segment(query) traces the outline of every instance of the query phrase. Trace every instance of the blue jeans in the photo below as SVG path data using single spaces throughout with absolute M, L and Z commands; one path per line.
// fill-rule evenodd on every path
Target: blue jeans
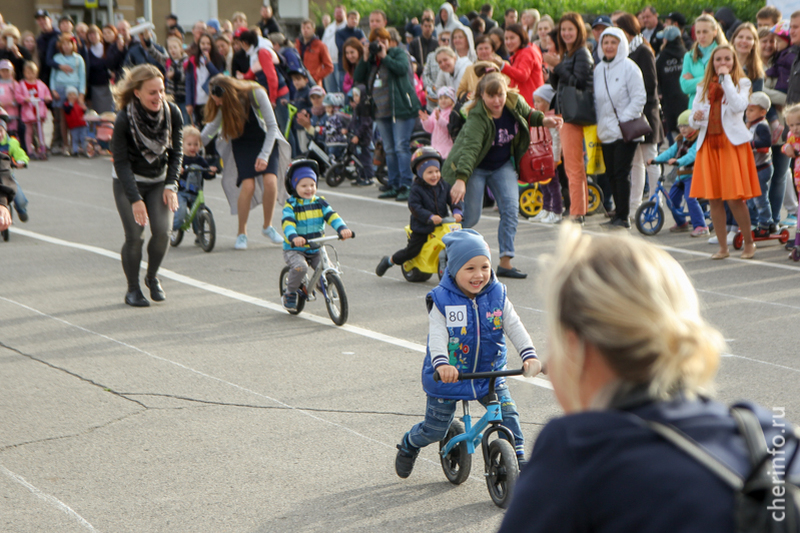
M 17 190 L 16 194 L 14 198 L 14 207 L 18 213 L 27 213 L 28 200 L 18 182 L 15 177 L 13 178 L 17 186 Z
M 500 221 L 498 227 L 498 238 L 500 250 L 500 257 L 514 257 L 514 241 L 518 224 L 519 194 L 517 182 L 517 173 L 512 163 L 508 161 L 500 169 L 492 171 L 475 168 L 467 183 L 464 201 L 464 218 L 462 223 L 463 227 L 468 228 L 474 227 L 480 219 L 483 206 L 484 191 L 487 185 L 497 203 L 500 215 Z
M 79 149 L 84 152 L 86 151 L 87 140 L 88 136 L 88 126 L 83 126 L 71 129 L 70 134 L 72 146 L 72 153 L 77 154 Z
M 179 191 L 178 194 L 179 205 L 177 210 L 174 215 L 173 226 L 173 231 L 177 231 L 184 224 L 194 202 L 197 196 L 186 191 Z M 197 234 L 197 222 L 195 219 L 192 224 L 193 225 L 193 229 Z
M 677 225 L 682 226 L 687 222 L 682 207 L 683 199 L 685 198 L 690 218 L 693 228 L 706 227 L 705 219 L 702 210 L 697 199 L 690 196 L 692 178 L 690 177 L 675 182 L 669 192 L 669 198 L 673 206 L 672 213 Z
M 781 220 L 781 211 L 784 199 L 786 186 L 786 180 L 790 179 L 790 158 L 781 152 L 781 146 L 773 146 L 772 154 L 773 160 L 773 175 L 771 185 L 769 192 L 769 201 L 772 214 L 772 223 L 779 224 Z
M 756 223 L 759 228 L 767 230 L 772 222 L 772 212 L 769 195 L 770 191 L 770 183 L 773 176 L 773 166 L 771 164 L 757 172 L 761 190 L 761 195 L 748 200 L 747 204 L 750 210 L 751 222 Z
M 383 143 L 387 165 L 389 185 L 396 189 L 409 188 L 412 182 L 410 139 L 415 123 L 415 119 L 395 120 L 391 118 L 376 119 L 377 126 Z
M 427 401 L 425 420 L 413 426 L 407 435 L 408 440 L 411 445 L 420 448 L 439 442 L 444 439 L 455 415 L 459 400 L 442 399 L 428 396 Z M 501 407 L 503 418 L 503 425 L 511 431 L 515 439 L 515 450 L 518 456 L 524 454 L 524 440 L 515 403 L 510 394 L 506 384 L 501 384 L 495 388 Z M 482 405 L 486 406 L 488 402 L 488 397 L 483 397 L 479 401 Z

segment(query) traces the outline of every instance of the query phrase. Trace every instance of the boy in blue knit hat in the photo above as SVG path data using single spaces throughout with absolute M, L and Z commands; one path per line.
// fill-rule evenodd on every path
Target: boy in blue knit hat
M 292 196 L 285 203 L 282 215 L 282 227 L 284 235 L 283 253 L 285 262 L 290 268 L 285 292 L 282 299 L 283 306 L 288 310 L 297 308 L 297 292 L 304 278 L 310 264 L 314 269 L 318 266 L 320 259 L 319 250 L 310 248 L 306 241 L 323 236 L 326 221 L 335 230 L 343 240 L 351 237 L 352 233 L 341 218 L 330 206 L 324 198 L 316 196 L 317 170 L 317 162 L 309 160 L 295 160 L 287 172 L 285 187 Z
M 398 447 L 395 465 L 397 475 L 404 479 L 410 475 L 420 448 L 444 440 L 460 400 L 478 400 L 486 405 L 489 385 L 489 379 L 457 381 L 459 372 L 485 372 L 506 369 L 506 335 L 511 340 L 523 361 L 524 376 L 534 376 L 542 370 L 530 337 L 506 294 L 506 286 L 497 281 L 491 266 L 491 254 L 487 244 L 479 233 L 469 228 L 445 235 L 442 239 L 446 246 L 447 270 L 439 285 L 428 294 L 426 299 L 429 315 L 429 330 L 427 352 L 423 365 L 422 383 L 428 399 L 425 420 L 415 425 L 404 435 Z M 495 390 L 500 401 L 504 425 L 514 434 L 514 445 L 520 467 L 524 465 L 524 440 L 516 407 L 504 378 L 497 378 Z M 433 380 L 434 370 L 439 372 L 440 382 Z

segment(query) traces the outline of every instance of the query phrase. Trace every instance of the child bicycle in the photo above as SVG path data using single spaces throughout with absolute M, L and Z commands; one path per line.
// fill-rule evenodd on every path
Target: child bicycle
M 316 269 L 311 274 L 307 273 L 297 293 L 297 308 L 288 309 L 289 313 L 295 315 L 299 314 L 304 308 L 306 301 L 313 301 L 317 300 L 316 289 L 318 289 L 324 298 L 330 319 L 339 327 L 347 321 L 349 311 L 347 298 L 341 277 L 342 273 L 339 265 L 338 254 L 333 246 L 323 244 L 327 242 L 341 239 L 337 236 L 331 236 L 307 240 L 310 249 L 319 249 L 320 260 Z M 279 282 L 280 296 L 285 295 L 290 268 L 289 266 L 285 266 L 280 273 Z M 332 262 L 325 248 L 333 249 L 334 257 Z M 351 238 L 355 237 L 354 231 Z
M 512 499 L 516 483 L 519 476 L 519 468 L 514 444 L 515 440 L 511 431 L 502 425 L 503 419 L 500 402 L 495 391 L 495 378 L 522 375 L 523 369 L 488 372 L 468 373 L 459 373 L 458 380 L 475 379 L 489 379 L 488 403 L 486 412 L 473 427 L 469 409 L 469 401 L 463 400 L 463 424 L 456 419 L 452 422 L 445 437 L 440 443 L 440 461 L 446 478 L 453 484 L 460 484 L 470 477 L 472 457 L 478 444 L 481 444 L 484 461 L 484 474 L 490 496 L 497 507 L 506 508 Z M 495 432 L 505 437 L 489 442 L 489 438 Z M 436 381 L 440 381 L 438 370 L 432 378 Z
M 171 246 L 176 247 L 180 244 L 186 231 L 193 227 L 196 237 L 196 242 L 206 252 L 211 252 L 215 245 L 216 231 L 213 215 L 204 202 L 203 181 L 204 183 L 203 173 L 209 171 L 198 165 L 189 165 L 186 169 L 185 185 L 187 190 L 197 195 L 193 202 L 184 222 L 178 230 L 173 232 L 170 239 Z
M 657 187 L 648 200 L 642 203 L 637 210 L 634 217 L 634 221 L 637 229 L 641 234 L 648 236 L 654 236 L 661 230 L 665 221 L 665 217 L 664 210 L 661 204 L 663 198 L 668 208 L 671 212 L 675 210 L 674 204 L 671 201 L 668 193 L 664 186 L 665 180 L 662 165 L 662 171 L 658 181 Z M 711 223 L 711 214 L 706 201 L 700 201 L 700 205 L 705 219 L 710 230 L 714 229 Z M 685 206 L 682 211 L 687 220 L 691 217 Z

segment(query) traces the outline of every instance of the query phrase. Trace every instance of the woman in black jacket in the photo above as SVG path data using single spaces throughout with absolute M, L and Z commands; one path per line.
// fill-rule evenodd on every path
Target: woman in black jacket
M 561 113 L 561 101 L 564 88 L 572 86 L 591 95 L 593 91 L 593 61 L 590 53 L 586 46 L 586 30 L 581 16 L 573 11 L 563 14 L 558 26 L 558 54 L 548 53 L 544 55 L 544 60 L 551 68 L 550 83 L 557 93 L 555 110 L 557 114 Z M 582 224 L 588 207 L 587 181 L 584 162 L 583 136 L 583 125 L 565 122 L 560 132 L 564 165 L 569 183 L 570 209 L 570 218 Z
M 95 25 L 90 25 L 87 34 L 87 44 L 84 58 L 86 66 L 87 80 L 87 93 L 86 98 L 89 102 L 89 107 L 98 113 L 113 111 L 114 107 L 110 84 L 110 68 L 116 61 L 116 53 L 117 49 L 114 43 L 108 44 L 104 42 L 102 33 L 99 27 Z
M 643 38 L 638 20 L 633 14 L 625 13 L 617 19 L 616 26 L 623 30 L 629 42 L 629 56 L 639 67 L 642 72 L 647 96 L 647 100 L 644 107 L 643 114 L 650 126 L 652 131 L 637 148 L 631 170 L 630 212 L 632 217 L 641 203 L 644 190 L 645 177 L 647 173 L 650 190 L 654 190 L 659 176 L 658 165 L 646 165 L 658 155 L 658 146 L 663 142 L 664 136 L 660 113 L 660 105 L 658 97 L 658 83 L 655 54 L 647 41 Z
M 169 246 L 169 233 L 172 227 L 174 213 L 178 208 L 177 181 L 181 169 L 183 120 L 180 109 L 169 101 L 165 94 L 164 77 L 155 65 L 146 64 L 125 70 L 124 79 L 114 87 L 114 96 L 118 111 L 111 146 L 113 161 L 113 187 L 116 204 L 125 231 L 125 242 L 121 250 L 122 265 L 129 285 L 124 303 L 138 308 L 151 305 L 140 290 L 139 277 L 145 226 L 151 223 L 151 238 L 148 244 L 148 266 L 145 282 L 154 301 L 164 301 L 165 295 L 156 274 Z
M 664 120 L 664 130 L 671 145 L 673 133 L 678 131 L 677 120 L 682 111 L 688 108 L 688 96 L 681 90 L 680 83 L 683 62 L 686 51 L 680 31 L 677 27 L 667 27 L 661 34 L 665 42 L 656 60 L 656 70 Z

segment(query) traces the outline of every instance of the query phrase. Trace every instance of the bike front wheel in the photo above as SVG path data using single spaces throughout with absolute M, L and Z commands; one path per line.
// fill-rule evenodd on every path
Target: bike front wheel
M 201 248 L 206 252 L 211 252 L 215 246 L 216 230 L 213 215 L 206 207 L 202 207 L 197 214 L 198 231 L 197 236 Z
M 329 272 L 325 275 L 326 285 L 326 304 L 329 315 L 331 319 L 337 326 L 341 326 L 347 321 L 349 308 L 346 294 L 343 283 L 338 275 L 333 272 Z
M 177 230 L 173 231 L 170 237 L 170 245 L 173 247 L 177 247 L 182 241 L 184 232 L 181 228 Z
M 657 205 L 655 201 L 649 201 L 641 203 L 635 214 L 635 224 L 638 231 L 644 235 L 649 236 L 655 235 L 662 229 L 664 222 L 664 212 L 661 206 Z
M 457 445 L 445 456 L 440 455 L 440 459 L 443 471 L 447 479 L 453 484 L 458 485 L 466 481 L 469 477 L 471 469 L 471 462 L 472 456 L 468 453 L 466 441 L 462 441 Z M 456 420 L 451 424 L 445 437 L 439 444 L 439 448 L 440 452 L 451 439 L 466 432 L 463 425 L 460 421 Z
M 336 187 L 344 181 L 346 177 L 346 169 L 344 163 L 338 163 L 331 166 L 325 173 L 325 180 L 328 186 L 332 187 Z
M 519 469 L 515 452 L 513 447 L 507 440 L 497 439 L 490 443 L 488 451 L 489 456 L 486 475 L 487 488 L 494 503 L 501 508 L 507 508 L 512 498 L 519 473 Z

